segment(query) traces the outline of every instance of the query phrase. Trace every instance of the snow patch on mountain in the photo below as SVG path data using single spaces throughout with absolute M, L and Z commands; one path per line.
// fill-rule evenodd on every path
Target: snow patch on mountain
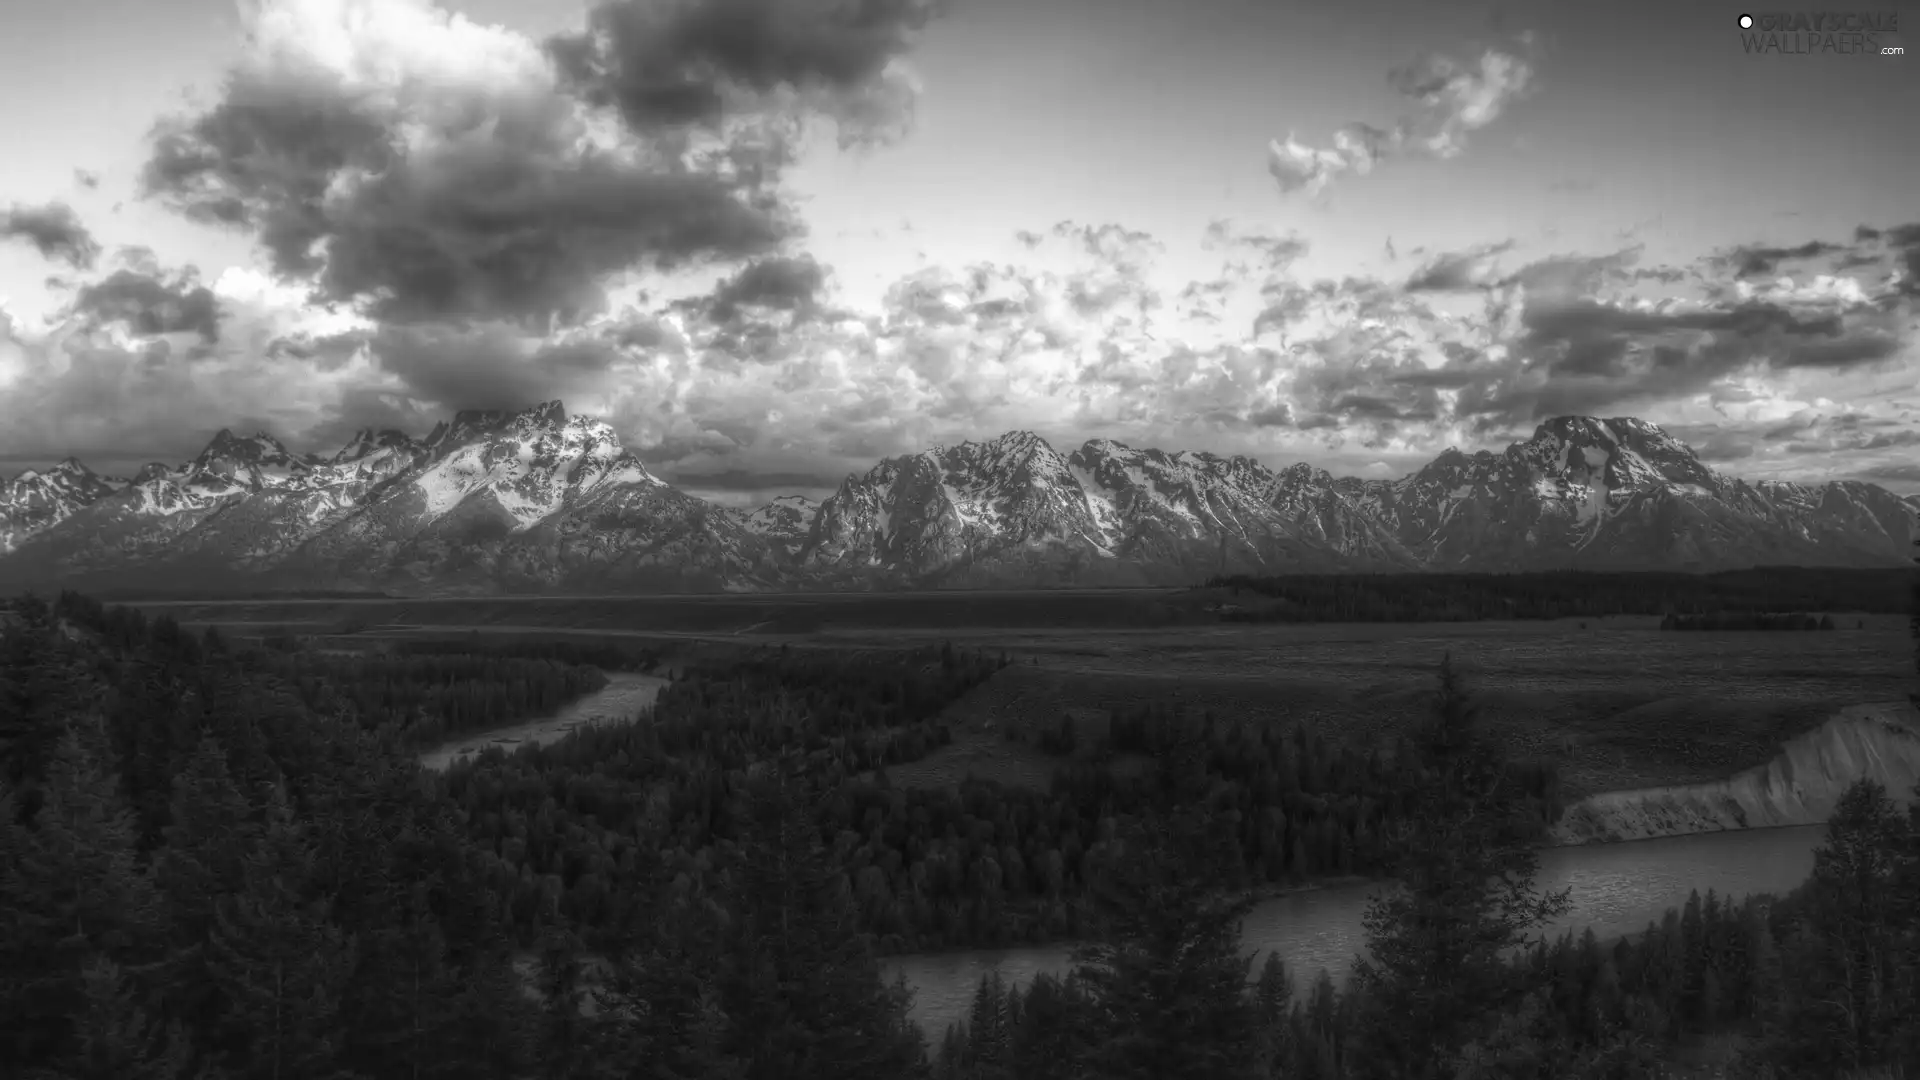
M 198 456 L 177 466 L 153 463 L 130 481 L 96 477 L 76 461 L 0 483 L 0 551 L 15 551 L 0 564 L 67 575 L 189 564 L 211 572 L 276 574 L 289 581 L 431 590 L 868 588 L 925 585 L 1189 584 L 1212 574 L 1374 570 L 1701 569 L 1781 563 L 1882 566 L 1910 559 L 1920 499 L 1859 482 L 1748 484 L 1712 471 L 1686 445 L 1641 420 L 1556 417 L 1501 452 L 1448 450 L 1400 480 L 1337 478 L 1302 462 L 1274 472 L 1251 458 L 1135 447 L 1100 437 L 1066 454 L 1025 430 L 882 460 L 820 502 L 787 495 L 752 510 L 724 510 L 657 480 L 605 425 L 548 402 L 518 412 L 462 411 L 422 440 L 394 431 L 360 431 L 330 457 L 295 453 L 269 435 L 220 432 Z

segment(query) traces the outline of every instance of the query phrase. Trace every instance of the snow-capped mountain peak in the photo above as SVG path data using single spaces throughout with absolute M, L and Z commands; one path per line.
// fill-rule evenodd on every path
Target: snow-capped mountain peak
M 234 487 L 256 490 L 296 483 L 312 470 L 315 460 L 307 456 L 292 453 L 278 440 L 263 431 L 244 437 L 235 435 L 230 429 L 221 429 L 197 456 L 181 467 L 183 482 L 208 495 L 231 494 Z
M 1555 417 L 1503 451 L 1448 449 L 1400 480 L 1337 478 L 1305 462 L 1272 471 L 1252 457 L 1138 447 L 1110 438 L 1090 439 L 1066 455 L 1029 430 L 892 457 L 848 478 L 823 502 L 785 495 L 751 511 L 724 510 L 678 491 L 653 476 L 607 424 L 548 402 L 520 411 L 462 411 L 422 441 L 396 431 L 360 431 L 329 458 L 294 453 L 269 435 L 222 432 L 185 466 L 147 465 L 131 483 L 99 477 L 72 459 L 0 484 L 0 570 L 34 579 L 169 567 L 168 580 L 186 580 L 190 567 L 223 577 L 255 572 L 275 581 L 409 590 L 870 588 L 927 585 L 1190 584 L 1211 574 L 1358 570 L 1701 569 L 1762 564 L 1893 565 L 1908 560 L 1919 501 L 1861 482 L 1747 484 L 1719 474 L 1659 427 L 1631 418 Z
M 76 458 L 68 457 L 44 471 L 27 469 L 11 480 L 0 480 L 0 553 L 10 551 L 26 537 L 55 525 L 102 498 L 127 485 L 126 480 L 99 476 Z

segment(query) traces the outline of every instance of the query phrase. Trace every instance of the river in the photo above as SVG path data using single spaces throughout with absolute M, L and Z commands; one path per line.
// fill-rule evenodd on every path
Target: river
M 626 672 L 607 672 L 609 683 L 600 689 L 584 696 L 547 717 L 501 728 L 464 734 L 421 753 L 419 760 L 427 769 L 444 770 L 454 760 L 477 753 L 488 745 L 499 744 L 510 750 L 523 743 L 545 745 L 556 741 L 578 726 L 630 718 L 649 710 L 668 680 L 657 676 Z
M 1571 927 L 1591 927 L 1601 939 L 1638 931 L 1685 903 L 1692 889 L 1737 897 L 1760 892 L 1784 893 L 1799 885 L 1812 870 L 1812 852 L 1822 837 L 1824 825 L 1718 832 L 1622 843 L 1548 849 L 1542 852 L 1538 882 L 1546 890 L 1571 889 L 1571 911 L 1551 927 L 1555 935 Z M 1378 886 L 1359 884 L 1296 892 L 1260 903 L 1244 921 L 1243 943 L 1256 954 L 1255 971 L 1268 950 L 1278 950 L 1302 992 L 1324 967 L 1340 984 L 1363 939 L 1361 920 L 1367 896 Z M 997 966 L 1010 982 L 1024 985 L 1039 972 L 1063 973 L 1070 965 L 1067 945 L 989 951 L 981 950 L 895 956 L 882 961 L 886 979 L 902 972 L 915 991 L 913 1017 L 936 1046 L 947 1025 L 964 1016 L 980 978 Z
M 1538 883 L 1547 890 L 1571 888 L 1572 910 L 1551 928 L 1590 927 L 1603 939 L 1641 930 L 1685 902 L 1690 891 L 1712 889 L 1734 898 L 1757 892 L 1785 893 L 1800 884 L 1812 869 L 1812 852 L 1825 827 L 1815 826 L 1730 831 L 1621 843 L 1544 849 Z M 1244 943 L 1261 961 L 1268 950 L 1279 950 L 1301 990 L 1324 967 L 1341 983 L 1362 941 L 1361 916 L 1373 885 L 1353 884 L 1295 892 L 1260 903 L 1244 921 Z M 1040 971 L 1063 973 L 1069 965 L 1067 945 L 999 950 L 973 950 L 897 956 L 882 960 L 886 978 L 902 972 L 916 993 L 912 1016 L 935 1043 L 947 1025 L 964 1015 L 980 977 L 997 966 L 1008 979 L 1022 986 Z M 551 743 L 579 725 L 634 716 L 650 708 L 667 679 L 633 673 L 610 672 L 608 685 L 543 719 L 454 739 L 421 755 L 422 764 L 435 770 L 491 744 Z

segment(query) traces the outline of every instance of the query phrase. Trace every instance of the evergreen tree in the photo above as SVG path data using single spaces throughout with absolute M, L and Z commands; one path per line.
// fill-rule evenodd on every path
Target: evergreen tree
M 716 982 L 715 920 L 704 906 L 675 901 L 663 905 L 659 931 L 629 940 L 611 961 L 605 985 L 593 991 L 602 1018 L 591 1039 L 594 1055 L 605 1063 L 622 1063 L 602 1074 L 626 1080 L 734 1080 L 744 1076 L 744 1061 L 727 1053 L 728 1019 L 722 1009 Z
M 189 1080 L 201 1074 L 193 1067 L 196 1055 L 183 1028 L 177 1025 L 164 1026 L 150 1017 L 139 992 L 120 967 L 102 955 L 90 957 L 82 973 L 84 1000 L 83 1010 L 76 1018 L 76 1044 L 60 1071 L 72 1080 Z
M 1744 985 L 1743 1013 L 1765 1030 L 1777 1030 L 1784 1002 L 1785 988 L 1780 949 L 1773 933 L 1770 902 L 1763 900 L 1746 905 L 1742 914 L 1742 928 L 1746 939 L 1749 975 Z
M 458 981 L 462 989 L 453 1004 L 453 1016 L 448 1030 L 449 1044 L 444 1064 L 448 1075 L 505 1080 L 519 1080 L 533 1073 L 530 1030 L 533 1010 L 504 943 L 470 957 Z
M 84 682 L 79 676 L 78 658 L 56 629 L 54 611 L 42 598 L 28 596 L 14 601 L 9 609 L 0 609 L 0 779 L 22 792 L 32 788 L 45 773 L 55 748 L 66 733 L 66 720 L 75 711 Z M 23 800 L 18 810 L 29 813 L 37 803 L 37 796 Z
M 950 1023 L 946 1028 L 930 1070 L 931 1080 L 966 1080 L 971 1074 L 971 1068 L 966 1062 L 968 1050 L 968 1035 L 964 1020 Z
M 246 860 L 259 828 L 250 820 L 253 808 L 228 775 L 224 748 L 209 735 L 203 735 L 183 771 L 174 778 L 168 825 L 164 830 L 165 845 L 154 854 L 155 880 L 166 899 L 177 960 L 167 1014 L 197 1027 L 206 1025 L 217 1007 L 205 966 L 205 947 L 215 924 L 216 898 L 243 893 L 246 885 Z
M 350 975 L 355 942 L 330 922 L 325 901 L 309 897 L 313 855 L 282 792 L 276 787 L 270 796 L 265 827 L 245 865 L 245 892 L 217 900 L 207 954 L 208 970 L 225 1001 L 223 1020 L 225 1063 L 238 1080 L 326 1080 L 343 1075 L 337 1060 L 340 995 Z
M 1081 1033 L 1086 1029 L 1088 1004 L 1078 980 L 1058 978 L 1045 972 L 1036 975 L 1023 998 L 1010 1046 L 1010 1064 L 1016 1080 L 1051 1080 L 1072 1075 L 1072 1068 L 1082 1052 Z
M 412 1080 L 472 1075 L 451 1061 L 460 985 L 448 954 L 444 935 L 429 902 L 430 881 L 418 880 L 395 897 L 389 921 L 366 930 L 360 938 L 360 962 L 344 1001 L 345 1057 L 362 1071 Z
M 728 1019 L 723 1051 L 742 1060 L 745 1080 L 899 1080 L 927 1074 L 926 1053 L 919 1033 L 906 1018 L 911 995 L 902 984 L 884 985 L 868 945 L 855 931 L 850 893 L 822 844 L 804 771 L 790 758 L 775 762 L 742 785 L 741 847 L 730 868 L 729 920 L 718 979 L 718 1004 Z
M 1900 861 L 1908 844 L 1907 824 L 1878 781 L 1863 778 L 1848 787 L 1829 816 L 1826 841 L 1817 849 L 1809 893 L 1813 929 L 1825 945 L 1811 984 L 1802 986 L 1803 1005 L 1796 1020 L 1808 1049 L 1832 1064 L 1855 1070 L 1883 1063 L 1891 1049 L 1898 1020 L 1896 992 L 1904 980 L 1898 968 L 1903 957 L 1899 935 L 1903 918 L 1896 907 Z
M 1075 949 L 1075 975 L 1087 989 L 1092 1026 L 1085 1067 L 1101 1080 L 1128 1078 L 1232 1080 L 1259 1076 L 1261 1041 L 1258 1015 L 1247 985 L 1252 956 L 1239 950 L 1240 922 L 1253 901 L 1242 895 L 1221 895 L 1214 882 L 1235 876 L 1231 861 L 1238 847 L 1215 815 L 1191 803 L 1158 820 L 1129 822 L 1107 844 L 1095 879 L 1104 918 L 1094 941 Z
M 1361 1076 L 1413 1080 L 1450 1075 L 1464 1047 L 1485 1034 L 1500 1015 L 1519 1006 L 1530 990 L 1528 977 L 1505 962 L 1506 954 L 1527 942 L 1529 932 L 1568 908 L 1567 894 L 1541 895 L 1532 885 L 1538 861 L 1525 802 L 1511 781 L 1505 760 L 1477 725 L 1478 714 L 1447 658 L 1441 663 L 1433 716 L 1419 746 L 1424 773 L 1413 796 L 1413 811 L 1394 836 L 1398 883 L 1370 900 L 1364 920 L 1369 955 L 1356 963 L 1354 977 L 1364 1012 L 1355 1042 Z
M 1011 1005 L 1008 986 L 997 968 L 981 978 L 971 1004 L 967 1021 L 966 1058 L 972 1080 L 1007 1080 L 1010 1045 L 1016 1021 Z
M 165 958 L 163 907 L 137 856 L 135 823 L 111 776 L 103 772 L 88 742 L 71 728 L 53 750 L 41 804 L 29 824 L 20 823 L 15 796 L 0 785 L 0 912 L 1 1005 L 16 1023 L 8 1025 L 19 1061 L 49 1061 L 73 1053 L 74 1024 L 85 1011 L 84 965 L 96 958 L 147 973 Z
M 1268 951 L 1256 980 L 1254 996 L 1258 1021 L 1262 1035 L 1261 1056 L 1266 1076 L 1275 1078 L 1285 1075 L 1294 1051 L 1290 1037 L 1289 1023 L 1293 1004 L 1293 990 L 1291 976 L 1276 951 Z
M 591 1024 L 582 1014 L 589 990 L 584 982 L 585 969 L 580 940 L 565 927 L 550 927 L 542 936 L 537 954 L 538 972 L 537 988 L 542 1005 L 537 1051 L 545 1075 L 552 1080 L 570 1080 L 579 1075 L 590 1060 L 587 1039 Z

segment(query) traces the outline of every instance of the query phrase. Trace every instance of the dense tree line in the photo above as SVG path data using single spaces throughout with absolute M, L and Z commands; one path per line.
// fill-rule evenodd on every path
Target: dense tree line
M 1905 613 L 1904 598 L 1916 575 L 1906 570 L 1859 570 L 1781 567 L 1707 574 L 1563 571 L 1508 574 L 1357 574 L 1214 577 L 1206 583 L 1209 588 L 1227 589 L 1242 600 L 1221 613 L 1222 620 L 1243 622 L 1429 622 L 1714 613 L 1784 613 L 1814 611 Z
M 1110 737 L 1155 761 L 1135 776 L 1077 761 L 1050 792 L 1017 794 L 983 782 L 945 793 L 900 792 L 884 768 L 938 733 L 938 708 L 1002 661 L 947 649 L 888 659 L 768 653 L 735 667 L 685 672 L 655 717 L 430 775 L 348 692 L 305 696 L 275 656 L 72 596 L 0 610 L 0 1072 L 38 1080 L 384 1080 L 389 1077 L 765 1078 L 1060 1077 L 1651 1077 L 1673 1037 L 1696 1031 L 1742 1030 L 1774 1075 L 1820 1076 L 1920 1058 L 1920 811 L 1904 815 L 1867 783 L 1847 793 L 1806 886 L 1779 901 L 1702 898 L 1631 941 L 1527 940 L 1559 901 L 1531 890 L 1532 850 L 1543 812 L 1528 778 L 1479 733 L 1469 695 L 1444 673 L 1430 724 L 1379 756 L 1182 715 L 1123 717 Z M 1065 859 L 1031 868 L 1023 843 L 1071 832 L 1083 847 L 1075 861 L 1076 969 L 1015 994 L 991 985 L 931 1063 L 906 1018 L 908 992 L 877 977 L 886 905 L 909 911 L 942 880 L 956 912 L 987 906 L 960 938 L 1047 907 L 1009 903 L 1015 866 L 1065 895 Z M 1301 988 L 1271 959 L 1253 980 L 1236 924 L 1272 850 L 1248 844 L 1270 768 L 1282 818 L 1354 794 L 1380 867 L 1401 882 L 1367 914 L 1371 960 L 1342 994 L 1324 976 Z M 1322 783 L 1317 797 L 1287 802 L 1289 774 Z M 935 849 L 917 859 L 898 892 L 892 854 Z M 515 966 L 529 936 L 538 962 Z
M 708 885 L 732 836 L 723 810 L 728 777 L 788 747 L 810 754 L 836 786 L 815 824 L 855 902 L 859 925 L 887 952 L 1048 941 L 1081 935 L 1090 919 L 1086 854 L 1128 816 L 1159 814 L 1184 785 L 1205 788 L 1226 808 L 1218 827 L 1234 849 L 1233 869 L 1217 868 L 1204 879 L 1212 886 L 1246 888 L 1338 875 L 1379 874 L 1387 865 L 1386 834 L 1412 810 L 1404 792 L 1412 749 L 1362 752 L 1298 727 L 1235 725 L 1161 706 L 1122 710 L 1087 759 L 1062 764 L 1045 792 L 979 780 L 941 789 L 896 789 L 885 770 L 947 744 L 951 734 L 934 718 L 939 707 L 993 671 L 998 661 L 945 651 L 938 665 L 915 659 L 848 662 L 823 653 L 793 653 L 713 671 L 692 670 L 662 692 L 650 717 L 639 724 L 584 729 L 545 747 L 492 750 L 447 772 L 446 792 L 469 823 L 469 834 L 490 853 L 496 891 L 511 899 L 502 917 L 525 939 L 539 932 L 537 914 L 551 903 L 589 939 L 627 917 L 623 902 L 646 863 L 632 855 L 638 822 L 664 820 L 662 857 L 688 889 Z M 1506 771 L 1537 836 L 1559 810 L 1558 778 L 1550 764 L 1514 763 Z M 1138 772 L 1110 767 L 1119 753 L 1150 755 L 1151 768 Z
M 1368 953 L 1343 993 L 1324 970 L 1302 987 L 1272 953 L 1249 984 L 1250 960 L 1225 928 L 1244 907 L 1200 903 L 1177 872 L 1125 907 L 1132 918 L 1103 926 L 1104 941 L 1079 953 L 1065 978 L 1041 975 L 1022 991 L 992 973 L 980 982 L 966 1020 L 943 1033 L 933 1074 L 941 1080 L 1027 1080 L 1138 1075 L 1331 1079 L 1660 1078 L 1674 1046 L 1691 1035 L 1732 1034 L 1746 1040 L 1723 1077 L 1752 1078 L 1867 1076 L 1872 1069 L 1920 1069 L 1920 787 L 1905 816 L 1871 779 L 1853 784 L 1834 809 L 1810 879 L 1787 897 L 1698 895 L 1642 932 L 1603 945 L 1590 930 L 1549 940 L 1532 933 L 1565 902 L 1532 890 L 1532 851 L 1524 844 L 1526 811 L 1504 792 L 1486 744 L 1467 739 L 1449 747 L 1441 732 L 1471 732 L 1471 711 L 1456 692 L 1443 690 L 1416 790 L 1424 810 L 1397 838 L 1399 888 L 1374 901 L 1365 919 Z M 1107 1052 L 1155 1066 L 1133 1072 Z M 1449 769 L 1463 746 L 1479 761 Z
M 1668 614 L 1660 624 L 1661 631 L 1830 631 L 1836 628 L 1831 616 L 1802 613 L 1712 613 L 1697 615 Z
M 517 1076 L 529 1062 L 516 1039 L 533 1022 L 516 989 L 508 950 L 451 809 L 420 784 L 418 766 L 346 714 L 315 710 L 283 682 L 253 671 L 218 640 L 67 595 L 58 604 L 16 604 L 0 637 L 0 713 L 6 769 L 0 785 L 0 1057 L 7 1075 L 54 1078 Z
M 397 655 L 378 653 L 334 653 L 301 650 L 267 652 L 256 659 L 255 670 L 286 682 L 309 707 L 322 710 L 344 709 L 366 728 L 394 735 L 402 746 L 428 746 L 459 734 L 498 727 L 548 715 L 565 704 L 605 686 L 608 678 L 598 667 L 506 654 L 456 654 L 425 652 Z
M 435 639 L 401 639 L 386 644 L 385 651 L 400 656 L 457 654 L 467 656 L 544 660 L 568 666 L 583 666 L 615 671 L 646 671 L 659 666 L 665 654 L 661 647 L 645 642 L 614 639 L 580 640 L 569 638 L 487 634 L 473 631 L 464 635 Z
M 170 623 L 65 595 L 55 604 L 27 600 L 0 614 L 0 1075 L 38 1080 L 371 1080 L 390 1077 L 675 1076 L 905 1078 L 924 1071 L 924 1047 L 905 1019 L 905 991 L 882 985 L 867 941 L 850 931 L 830 855 L 815 836 L 813 801 L 831 789 L 804 767 L 728 778 L 725 814 L 739 823 L 709 890 L 676 890 L 664 866 L 636 878 L 635 918 L 604 935 L 615 973 L 597 1023 L 578 1016 L 576 939 L 556 912 L 544 923 L 534 984 L 521 975 L 485 854 L 467 839 L 458 809 L 392 738 L 355 718 L 350 696 L 310 705 L 261 652 L 245 655 Z M 170 760 L 156 819 L 145 820 L 146 752 Z M 134 729 L 149 739 L 128 750 Z

